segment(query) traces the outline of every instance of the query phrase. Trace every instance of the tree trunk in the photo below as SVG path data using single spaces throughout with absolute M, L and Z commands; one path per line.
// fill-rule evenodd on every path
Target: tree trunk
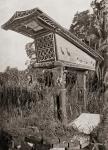
M 104 42 L 106 46 L 105 49 L 103 46 L 103 55 L 104 59 L 103 66 L 104 70 L 103 77 L 105 87 L 104 96 L 104 110 L 103 115 L 102 130 L 102 139 L 105 145 L 105 149 L 108 150 L 108 0 L 103 0 L 104 8 L 103 6 L 104 10 L 104 17 L 103 15 L 104 19 L 103 17 L 104 21 L 104 27 L 105 37 Z
M 103 126 L 103 130 L 102 128 L 103 132 L 103 141 L 105 144 L 105 146 L 106 150 L 108 150 L 108 46 L 107 48 L 104 52 L 104 83 L 105 87 L 104 98 L 104 113 Z

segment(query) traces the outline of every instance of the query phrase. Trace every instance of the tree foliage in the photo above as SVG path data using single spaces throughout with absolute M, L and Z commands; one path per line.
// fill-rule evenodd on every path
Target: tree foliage
M 72 23 L 70 27 L 70 31 L 80 38 L 83 41 L 88 45 L 94 49 L 98 49 L 103 41 L 104 41 L 106 35 L 105 26 L 104 18 L 104 14 L 101 9 L 102 1 L 98 2 L 99 1 L 96 0 L 92 1 L 91 5 L 92 9 L 92 12 L 91 12 L 88 10 L 81 12 L 77 12 L 74 17 Z
M 29 42 L 31 43 L 27 43 L 25 47 L 26 53 L 29 59 L 28 63 L 27 61 L 26 64 L 27 65 L 31 66 L 36 60 L 36 54 L 34 42 Z

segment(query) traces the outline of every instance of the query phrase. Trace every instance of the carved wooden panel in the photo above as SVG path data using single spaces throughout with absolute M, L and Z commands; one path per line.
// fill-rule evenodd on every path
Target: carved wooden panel
M 42 62 L 49 61 L 53 60 L 51 61 L 55 60 L 55 54 L 54 39 L 54 35 L 51 33 L 40 37 L 36 39 L 36 50 L 37 58 L 37 62 Z
M 58 60 L 64 62 L 65 65 L 65 62 L 72 64 L 75 68 L 82 68 L 84 69 L 95 70 L 96 60 L 92 57 L 79 48 L 74 45 L 68 41 L 66 40 L 62 37 L 56 34 L 57 51 Z

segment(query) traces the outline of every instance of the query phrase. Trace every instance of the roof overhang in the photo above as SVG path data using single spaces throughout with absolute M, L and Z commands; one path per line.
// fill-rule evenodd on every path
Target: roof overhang
M 35 8 L 30 10 L 24 11 L 19 11 L 14 14 L 10 20 L 3 25 L 2 26 L 3 29 L 8 30 L 12 30 L 16 32 L 20 33 L 31 38 L 35 39 L 37 35 L 38 36 L 42 34 L 41 33 L 53 32 L 58 34 L 75 45 L 79 48 L 84 51 L 88 54 L 94 58 L 98 61 L 102 61 L 103 59 L 103 58 L 99 52 L 95 51 L 88 46 L 78 38 L 66 29 L 64 28 L 47 15 L 40 10 L 41 9 Z
M 34 9 L 25 11 L 18 11 L 11 17 L 9 21 L 8 21 L 3 25 L 2 26 L 3 29 L 8 30 L 12 30 L 16 32 L 20 33 L 24 35 L 34 39 L 36 35 L 37 34 L 41 32 L 43 32 L 48 31 L 46 25 L 44 28 L 44 24 L 42 24 L 40 20 L 38 18 L 42 13 L 42 11 L 37 8 Z

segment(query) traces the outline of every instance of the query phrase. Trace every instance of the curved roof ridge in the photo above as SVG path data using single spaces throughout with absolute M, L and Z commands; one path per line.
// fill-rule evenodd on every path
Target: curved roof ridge
M 4 24 L 3 23 L 2 28 L 7 30 L 7 26 L 12 23 L 13 23 L 13 21 L 26 17 L 35 13 L 36 12 L 38 11 L 36 10 L 42 11 L 38 9 L 38 7 L 37 7 L 35 8 L 34 8 L 30 10 L 20 11 L 16 11 L 12 17 Z
M 95 55 L 99 55 L 97 56 L 101 59 L 103 59 L 103 58 L 100 53 L 95 51 L 90 47 L 83 42 L 82 41 L 82 40 L 77 37 L 77 36 L 73 34 L 67 29 L 58 24 L 54 19 L 50 18 L 47 14 L 43 13 L 41 13 L 43 14 L 39 16 L 39 18 L 40 20 L 42 16 L 48 17 L 46 18 L 49 19 L 53 22 L 53 26 L 57 27 L 56 28 L 57 31 L 58 29 L 58 33 L 61 31 L 67 36 L 73 40 L 75 40 L 75 42 L 76 42 L 85 48 L 86 48 L 86 49 L 89 53 L 93 53 Z
M 103 60 L 103 59 L 102 55 L 98 52 L 94 50 L 83 42 L 83 41 L 76 36 L 67 29 L 63 27 L 53 19 L 47 15 L 47 14 L 42 11 L 41 11 L 38 7 L 34 8 L 30 10 L 20 11 L 16 11 L 16 12 L 3 26 L 2 24 L 2 28 L 6 30 L 11 29 L 11 25 L 15 22 L 14 21 L 25 18 L 31 15 L 34 15 L 36 12 L 36 16 L 39 22 L 40 21 L 44 21 L 42 22 L 48 26 L 49 25 L 53 30 L 54 32 L 55 30 L 55 33 L 59 34 L 69 41 L 74 43 L 75 45 L 88 53 L 94 57 L 99 60 Z

